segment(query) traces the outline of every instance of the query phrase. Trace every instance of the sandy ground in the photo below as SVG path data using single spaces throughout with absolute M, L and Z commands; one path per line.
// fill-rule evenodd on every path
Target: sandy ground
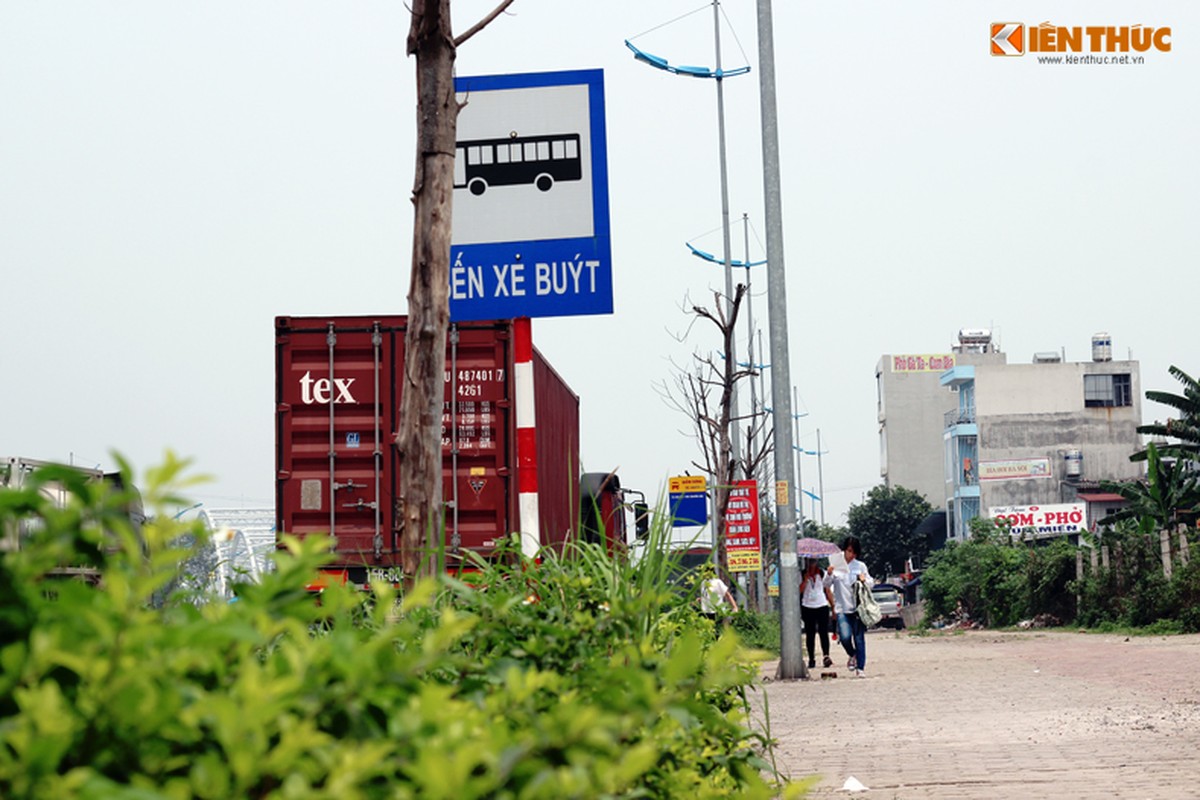
M 919 635 L 879 630 L 867 634 L 867 678 L 848 677 L 845 654 L 832 644 L 838 678 L 783 682 L 771 680 L 778 662 L 763 664 L 763 698 L 769 704 L 771 733 L 778 742 L 777 758 L 781 771 L 794 777 L 818 776 L 809 797 L 914 798 L 1200 798 L 1200 636 L 1142 637 L 1039 631 L 1004 633 L 978 631 Z M 851 775 L 870 790 L 851 794 L 842 788 Z

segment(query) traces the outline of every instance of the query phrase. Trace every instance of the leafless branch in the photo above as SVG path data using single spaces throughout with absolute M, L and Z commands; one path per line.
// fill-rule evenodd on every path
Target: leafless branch
M 458 36 L 454 39 L 454 45 L 456 48 L 462 44 L 489 24 L 512 4 L 515 0 L 503 0 L 500 4 L 482 19 L 462 34 Z

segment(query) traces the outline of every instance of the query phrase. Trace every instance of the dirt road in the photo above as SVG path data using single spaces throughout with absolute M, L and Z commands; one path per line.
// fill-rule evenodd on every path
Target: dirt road
M 1039 631 L 1002 633 L 976 631 L 921 636 L 874 630 L 867 637 L 867 678 L 848 678 L 841 649 L 834 644 L 837 679 L 764 683 L 781 770 L 795 777 L 820 776 L 809 797 L 906 798 L 1200 798 L 1200 636 L 1139 637 Z M 842 788 L 851 775 L 869 790 L 851 794 Z M 767 679 L 775 673 L 776 661 L 762 665 Z

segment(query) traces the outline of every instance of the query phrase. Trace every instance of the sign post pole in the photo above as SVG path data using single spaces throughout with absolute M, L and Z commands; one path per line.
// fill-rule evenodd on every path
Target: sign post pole
M 539 528 L 538 481 L 536 440 L 536 410 L 534 393 L 531 320 L 528 316 L 513 319 L 514 341 L 514 369 L 516 416 L 520 544 L 523 557 L 531 559 L 536 558 L 540 547 Z

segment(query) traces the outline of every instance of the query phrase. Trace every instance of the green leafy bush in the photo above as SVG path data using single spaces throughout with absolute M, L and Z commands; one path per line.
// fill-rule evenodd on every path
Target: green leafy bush
M 974 539 L 963 542 L 948 542 L 946 547 L 931 554 L 927 568 L 922 577 L 922 585 L 927 606 L 927 619 L 953 615 L 959 603 L 971 618 L 992 627 L 1015 624 L 1026 610 L 1026 583 L 1022 568 L 1025 555 L 1021 548 L 1005 545 L 989 539 Z
M 1107 622 L 1120 626 L 1138 627 L 1151 625 L 1161 620 L 1176 620 L 1186 629 L 1192 602 L 1200 597 L 1200 583 L 1194 570 L 1181 569 L 1170 582 L 1163 575 L 1159 537 L 1150 518 L 1141 523 L 1124 522 L 1105 532 L 1103 543 L 1109 550 L 1112 568 L 1087 575 L 1083 580 L 1074 583 L 1081 596 L 1079 623 L 1091 627 Z
M 1167 633 L 1200 631 L 1200 563 L 1176 564 L 1170 581 L 1163 574 L 1159 536 L 1152 521 L 1121 523 L 1104 534 L 1103 543 L 1110 551 L 1111 568 L 1092 572 L 1089 566 L 1082 581 L 1075 578 L 1077 547 L 1062 539 L 1036 543 L 1012 541 L 1006 531 L 986 520 L 974 526 L 972 540 L 951 544 L 934 554 L 922 579 L 929 619 L 952 616 L 959 604 L 972 618 L 989 626 L 1003 626 L 1047 614 L 1058 620 L 1101 630 L 1126 630 L 1137 627 Z M 1089 540 L 1083 546 L 1100 546 L 1101 542 Z
M 781 650 L 781 631 L 779 613 L 762 613 L 744 608 L 731 616 L 730 625 L 737 633 L 740 639 L 746 646 L 771 653 L 777 657 Z
M 216 603 L 172 587 L 190 553 L 172 546 L 184 534 L 202 538 L 203 532 L 160 515 L 138 528 L 124 511 L 128 500 L 66 473 L 38 477 L 23 491 L 0 493 L 0 526 L 34 518 L 36 531 L 19 550 L 0 553 L 0 796 L 7 798 L 356 798 L 773 797 L 781 790 L 768 771 L 769 741 L 749 725 L 752 669 L 740 658 L 735 636 L 715 636 L 690 600 L 667 589 L 663 557 L 646 557 L 634 568 L 585 546 L 570 559 L 548 555 L 540 565 L 483 565 L 474 588 L 448 577 L 422 582 L 401 598 L 390 585 L 376 585 L 369 599 L 350 589 L 330 586 L 316 600 L 304 587 L 328 558 L 327 541 L 285 539 L 287 551 L 260 583 L 240 586 L 236 603 Z M 150 508 L 181 502 L 173 493 L 185 465 L 173 461 L 146 476 L 145 499 Z M 68 487 L 72 502 L 58 509 L 38 493 L 38 481 L 54 478 Z M 92 569 L 93 581 L 55 578 L 65 567 Z

